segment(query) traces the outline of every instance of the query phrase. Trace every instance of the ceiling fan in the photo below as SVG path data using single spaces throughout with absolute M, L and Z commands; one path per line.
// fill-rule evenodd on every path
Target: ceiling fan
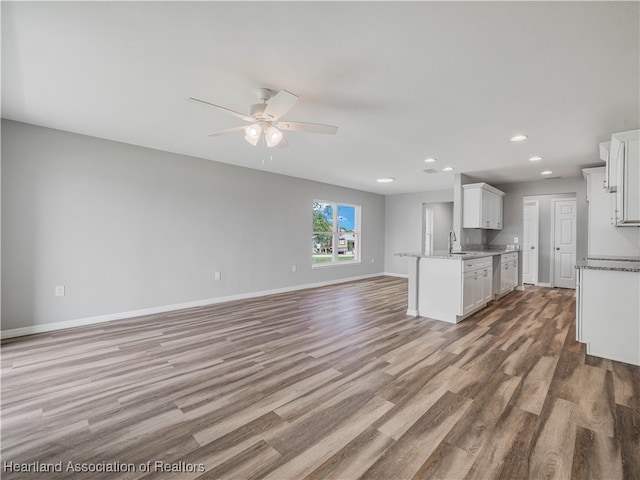
M 281 148 L 289 146 L 282 131 L 299 131 L 311 133 L 332 134 L 337 133 L 337 127 L 329 125 L 315 123 L 280 121 L 280 118 L 284 115 L 299 101 L 297 96 L 285 90 L 275 92 L 267 88 L 257 88 L 259 102 L 250 106 L 248 115 L 199 99 L 191 97 L 190 101 L 213 107 L 217 109 L 251 123 L 250 125 L 235 127 L 212 133 L 208 136 L 219 136 L 237 132 L 244 131 L 246 141 L 255 147 L 263 137 L 267 147 L 277 147 Z

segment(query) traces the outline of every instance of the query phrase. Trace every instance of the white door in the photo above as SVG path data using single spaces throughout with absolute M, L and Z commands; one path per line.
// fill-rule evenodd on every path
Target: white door
M 556 287 L 575 289 L 576 281 L 576 271 L 575 267 L 576 259 L 576 212 L 577 204 L 576 199 L 568 199 L 566 200 L 554 200 L 554 237 L 553 250 L 554 273 L 552 285 Z
M 539 204 L 538 200 L 524 201 L 523 226 L 523 232 L 522 273 L 522 282 L 537 285 L 538 283 L 538 258 L 539 236 L 538 230 L 539 220 Z

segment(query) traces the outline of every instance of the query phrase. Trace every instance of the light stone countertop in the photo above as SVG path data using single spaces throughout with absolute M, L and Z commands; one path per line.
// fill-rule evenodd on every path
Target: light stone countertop
M 517 252 L 517 250 L 500 250 L 464 251 L 456 253 L 448 253 L 448 251 L 442 250 L 437 250 L 428 255 L 417 252 L 410 252 L 396 253 L 395 255 L 403 257 L 435 258 L 441 259 L 464 260 L 468 260 L 485 257 Z
M 592 257 L 580 260 L 576 263 L 575 268 L 582 269 L 603 270 L 629 272 L 640 272 L 640 258 L 636 257 Z

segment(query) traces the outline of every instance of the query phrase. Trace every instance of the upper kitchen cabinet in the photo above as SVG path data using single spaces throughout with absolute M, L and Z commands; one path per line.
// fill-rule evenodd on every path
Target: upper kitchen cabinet
M 605 173 L 605 179 L 603 184 L 604 188 L 607 192 L 615 192 L 617 189 L 616 166 L 611 158 L 610 160 L 611 142 L 603 142 L 599 144 L 600 156 L 601 160 L 606 162 Z
M 607 192 L 603 187 L 605 183 L 606 173 L 605 167 L 583 168 L 583 173 L 586 180 L 586 187 L 588 211 L 588 222 L 587 249 L 588 257 L 625 256 L 633 257 L 640 256 L 640 228 L 618 228 L 616 224 L 616 194 Z
M 490 185 L 485 183 L 476 183 L 463 185 L 463 228 L 479 228 L 486 229 L 501 230 L 503 226 L 502 220 L 503 214 L 503 198 L 505 194 L 501 191 Z
M 607 168 L 607 173 L 615 177 L 615 184 L 612 184 L 613 177 L 607 181 L 608 191 L 616 191 L 616 226 L 640 226 L 640 129 L 612 135 Z

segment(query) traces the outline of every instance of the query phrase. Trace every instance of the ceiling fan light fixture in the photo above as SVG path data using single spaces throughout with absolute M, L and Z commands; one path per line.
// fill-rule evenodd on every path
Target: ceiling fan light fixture
M 265 134 L 265 138 L 267 147 L 274 147 L 279 144 L 283 137 L 283 133 L 277 128 L 273 126 L 271 126 L 266 129 Z
M 245 139 L 250 145 L 256 146 L 259 140 L 262 131 L 262 127 L 258 124 L 252 124 L 245 129 Z

